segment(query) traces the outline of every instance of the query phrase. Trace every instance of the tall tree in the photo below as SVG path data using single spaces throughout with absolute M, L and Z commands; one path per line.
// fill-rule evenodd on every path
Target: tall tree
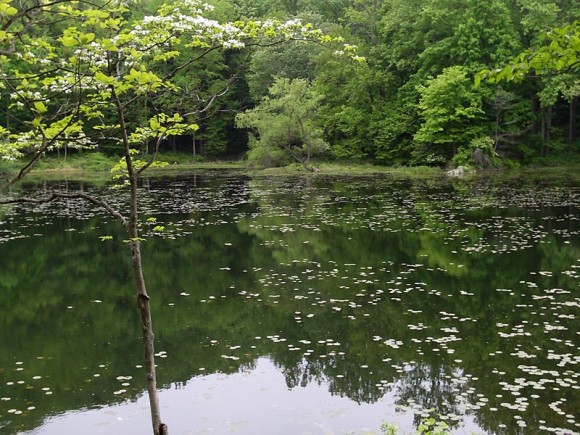
M 267 165 L 279 163 L 289 157 L 299 162 L 307 169 L 311 171 L 316 170 L 310 165 L 311 157 L 326 150 L 328 146 L 322 138 L 322 130 L 316 126 L 316 116 L 319 109 L 322 96 L 314 91 L 309 83 L 303 79 L 291 80 L 279 77 L 269 89 L 269 97 L 264 98 L 256 108 L 236 116 L 238 127 L 255 129 L 256 133 L 252 138 L 248 157 L 251 162 Z
M 502 65 L 521 50 L 521 45 L 515 24 L 509 10 L 504 1 L 498 0 L 483 2 L 468 0 L 465 5 L 466 9 L 461 20 L 454 29 L 452 53 L 452 61 L 457 65 L 465 66 L 472 72 L 478 72 L 484 65 L 497 66 Z
M 305 79 L 310 81 L 314 79 L 315 59 L 323 47 L 307 45 L 298 41 L 292 43 L 260 48 L 253 53 L 250 63 L 247 79 L 251 97 L 257 102 L 263 97 L 267 95 L 269 89 L 274 83 L 276 77 L 281 77 L 291 79 Z
M 481 133 L 481 126 L 474 122 L 484 114 L 481 108 L 481 97 L 473 88 L 473 84 L 462 67 L 451 67 L 445 69 L 442 74 L 428 81 L 427 85 L 420 88 L 421 98 L 419 105 L 420 115 L 424 121 L 414 139 L 424 146 L 416 151 L 424 156 L 424 163 L 444 163 L 456 154 L 458 147 L 467 144 Z

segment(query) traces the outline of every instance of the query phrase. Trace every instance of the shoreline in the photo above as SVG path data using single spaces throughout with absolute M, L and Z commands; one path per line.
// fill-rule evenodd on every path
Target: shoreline
M 322 162 L 316 165 L 319 170 L 316 174 L 306 170 L 300 165 L 294 163 L 284 167 L 268 168 L 250 168 L 245 161 L 180 162 L 175 160 L 171 163 L 161 159 L 165 166 L 148 169 L 143 176 L 156 177 L 196 171 L 234 171 L 253 176 L 281 176 L 304 175 L 312 176 L 327 175 L 362 176 L 383 175 L 402 176 L 416 178 L 446 177 L 447 169 L 425 166 L 383 166 L 357 162 Z M 90 157 L 73 157 L 66 161 L 50 158 L 43 161 L 24 178 L 20 182 L 45 180 L 66 179 L 84 181 L 103 181 L 112 179 L 111 169 L 117 161 L 113 158 L 104 156 L 96 162 Z M 541 166 L 523 166 L 516 168 L 505 168 L 469 171 L 463 177 L 448 177 L 460 180 L 464 179 L 496 177 L 507 178 L 525 176 L 540 176 L 566 178 L 572 181 L 580 182 L 580 162 L 570 162 L 572 163 Z M 5 180 L 16 175 L 24 163 L 10 162 L 0 166 L 0 178 Z

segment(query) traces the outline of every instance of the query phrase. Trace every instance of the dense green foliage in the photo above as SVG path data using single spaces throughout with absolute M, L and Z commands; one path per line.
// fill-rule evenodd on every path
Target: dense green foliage
M 237 125 L 241 127 L 253 128 L 258 132 L 250 143 L 250 151 L 248 155 L 250 162 L 268 166 L 283 160 L 288 154 L 309 170 L 312 154 L 322 153 L 328 146 L 322 138 L 322 132 L 314 123 L 319 107 L 322 96 L 314 91 L 305 79 L 293 80 L 278 78 L 268 90 L 272 98 L 265 97 L 260 104 L 253 110 L 237 115 Z
M 307 51 L 303 45 L 285 45 L 274 48 L 260 48 L 253 53 L 247 77 L 252 101 L 258 106 L 276 77 L 309 79 L 314 90 L 324 96 L 315 120 L 324 133 L 323 139 L 331 146 L 326 156 L 339 159 L 360 159 L 388 165 L 437 165 L 458 164 L 479 165 L 544 163 L 557 158 L 571 159 L 577 156 L 579 139 L 577 107 L 580 93 L 578 31 L 579 6 L 574 1 L 533 1 L 494 0 L 490 2 L 434 0 L 415 2 L 395 0 L 376 1 L 359 0 L 341 3 L 331 14 L 316 6 L 318 2 L 298 2 L 292 4 L 298 9 L 286 8 L 286 16 L 296 14 L 336 33 L 358 46 L 357 51 L 367 59 L 365 64 L 347 62 L 316 46 Z M 479 73 L 506 67 L 512 71 L 515 64 L 518 82 L 480 79 Z M 521 59 L 532 59 L 526 65 Z
M 133 1 L 129 2 L 59 2 L 47 4 L 33 0 L 18 2 L 2 0 L 0 4 L 0 86 L 4 123 L 0 128 L 0 158 L 11 159 L 24 155 L 34 155 L 29 168 L 46 152 L 63 152 L 65 159 L 70 148 L 94 148 L 122 155 L 130 177 L 134 170 L 141 172 L 153 163 L 161 146 L 165 144 L 177 150 L 177 138 L 186 139 L 193 155 L 200 149 L 208 156 L 223 154 L 227 149 L 227 127 L 240 103 L 233 75 L 241 62 L 236 55 L 243 47 L 279 44 L 295 40 L 321 43 L 349 53 L 348 59 L 356 59 L 353 48 L 298 20 L 249 20 L 227 21 L 230 12 L 224 3 L 216 7 L 197 0 L 178 2 Z M 226 111 L 226 116 L 211 116 Z M 212 118 L 212 123 L 204 123 L 205 118 Z
M 204 53 L 206 42 L 184 43 L 150 57 L 145 66 L 159 77 L 169 75 L 180 92 L 170 92 L 161 84 L 149 83 L 148 91 L 155 93 L 154 105 L 132 105 L 128 123 L 140 126 L 157 111 L 186 115 L 185 121 L 199 125 L 198 131 L 163 140 L 160 149 L 208 158 L 241 158 L 250 149 L 249 160 L 277 166 L 293 159 L 290 152 L 296 145 L 295 133 L 279 143 L 277 152 L 266 156 L 262 147 L 257 151 L 254 131 L 247 132 L 248 122 L 235 124 L 235 114 L 281 100 L 300 107 L 300 96 L 272 88 L 276 78 L 304 82 L 317 97 L 315 112 L 308 120 L 319 144 L 329 144 L 325 153 L 327 159 L 355 159 L 390 165 L 447 165 L 453 163 L 478 164 L 474 149 L 487 154 L 486 162 L 513 164 L 543 163 L 553 158 L 571 159 L 578 155 L 579 134 L 577 109 L 580 93 L 578 20 L 580 9 L 577 2 L 566 0 L 517 1 L 433 0 L 420 1 L 384 0 L 283 1 L 279 0 L 210 0 L 211 8 L 202 12 L 205 19 L 220 22 L 242 20 L 299 19 L 347 41 L 346 50 L 355 50 L 366 62 L 352 62 L 352 56 L 335 57 L 336 47 L 297 40 L 281 44 L 253 42 L 243 51 L 229 49 Z M 8 81 L 1 90 L 0 155 L 15 155 L 8 134 L 33 121 L 29 113 L 52 114 L 66 96 L 55 94 L 51 101 L 28 99 L 29 108 L 20 106 Z M 42 49 L 7 57 L 10 43 L 9 22 L 16 9 L 9 0 L 2 0 L 0 39 L 5 54 L 1 60 L 4 71 L 32 72 L 40 63 L 31 61 Z M 60 38 L 70 63 L 74 37 L 84 46 L 103 33 L 103 25 L 84 26 L 62 37 L 63 24 L 56 22 L 44 25 L 45 40 Z M 159 0 L 131 1 L 131 15 L 136 19 L 148 14 L 171 11 Z M 72 131 L 61 145 L 60 156 L 80 142 Z M 99 141 L 98 150 L 115 154 L 114 140 Z M 262 137 L 282 134 L 275 122 L 268 132 L 254 125 Z M 114 23 L 103 19 L 105 31 L 115 33 Z M 472 144 L 494 142 L 486 151 Z M 48 53 L 47 58 L 58 56 L 57 52 Z M 41 31 L 28 29 L 33 35 Z

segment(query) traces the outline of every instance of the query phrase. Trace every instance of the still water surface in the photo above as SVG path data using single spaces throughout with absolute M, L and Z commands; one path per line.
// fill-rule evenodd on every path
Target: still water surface
M 406 179 L 386 177 L 247 178 L 242 175 L 206 175 L 143 180 L 144 267 L 152 300 L 163 414 L 173 434 L 224 433 L 253 434 L 313 434 L 380 433 L 381 422 L 395 423 L 406 434 L 429 416 L 446 421 L 455 433 L 578 433 L 580 429 L 580 362 L 578 320 L 580 301 L 580 186 L 572 182 L 527 179 L 459 181 Z M 129 254 L 118 225 L 102 213 L 79 201 L 56 204 L 0 208 L 0 433 L 5 434 L 74 434 L 82 426 L 84 434 L 149 433 L 149 418 Z M 111 202 L 122 202 L 114 188 L 59 182 L 25 189 L 82 189 L 107 195 Z

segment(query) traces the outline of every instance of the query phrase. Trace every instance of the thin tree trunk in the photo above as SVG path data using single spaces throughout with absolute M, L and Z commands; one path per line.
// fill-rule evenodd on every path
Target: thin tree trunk
M 282 148 L 286 149 L 288 151 L 292 158 L 293 158 L 299 163 L 307 170 L 311 172 L 319 172 L 319 169 L 309 165 L 308 160 L 300 157 L 292 150 L 291 146 L 287 145 L 282 145 Z
M 552 107 L 542 109 L 541 115 L 541 148 L 540 152 L 541 156 L 545 157 L 549 152 L 550 139 L 551 117 Z
M 539 117 L 538 113 L 541 112 L 538 100 L 536 96 L 533 96 L 531 100 L 531 111 L 533 116 L 532 129 L 532 133 L 539 133 L 541 127 L 537 126 L 542 124 L 540 119 L 540 123 L 538 123 L 538 117 Z
M 304 144 L 306 147 L 307 153 L 305 161 L 303 159 L 299 159 L 292 151 L 289 145 L 288 148 L 294 157 L 300 161 L 304 168 L 312 172 L 319 172 L 318 168 L 311 166 L 310 163 L 312 148 L 311 142 L 308 139 L 302 119 L 298 118 L 298 120 L 300 127 Z
M 544 157 L 548 154 L 550 150 L 551 134 L 552 112 L 552 108 L 550 105 L 545 111 L 545 116 L 544 123 L 545 121 L 544 136 Z
M 497 151 L 498 146 L 499 136 L 500 115 L 501 112 L 498 110 L 496 113 L 495 131 L 494 144 L 494 148 L 493 146 L 494 151 Z
M 152 426 L 154 435 L 168 435 L 167 425 L 162 423 L 157 389 L 155 364 L 154 337 L 150 305 L 143 272 L 138 225 L 139 212 L 138 203 L 138 171 L 134 168 L 130 150 L 129 141 L 124 110 L 113 87 L 111 87 L 111 94 L 119 116 L 125 160 L 130 184 L 130 217 L 128 225 L 129 242 L 132 256 L 132 263 L 137 292 L 137 301 L 140 314 L 142 334 L 145 358 L 145 365 L 147 376 L 147 387 L 149 399 Z
M 131 181 L 131 214 L 129 224 L 129 235 L 133 269 L 137 291 L 137 302 L 140 314 L 142 334 L 142 338 L 145 354 L 145 367 L 147 375 L 147 385 L 153 429 L 154 435 L 164 435 L 168 433 L 166 427 L 161 420 L 160 409 L 156 381 L 154 338 L 152 319 L 149 298 L 143 273 L 142 261 L 138 228 L 138 203 L 137 180 L 134 176 Z

